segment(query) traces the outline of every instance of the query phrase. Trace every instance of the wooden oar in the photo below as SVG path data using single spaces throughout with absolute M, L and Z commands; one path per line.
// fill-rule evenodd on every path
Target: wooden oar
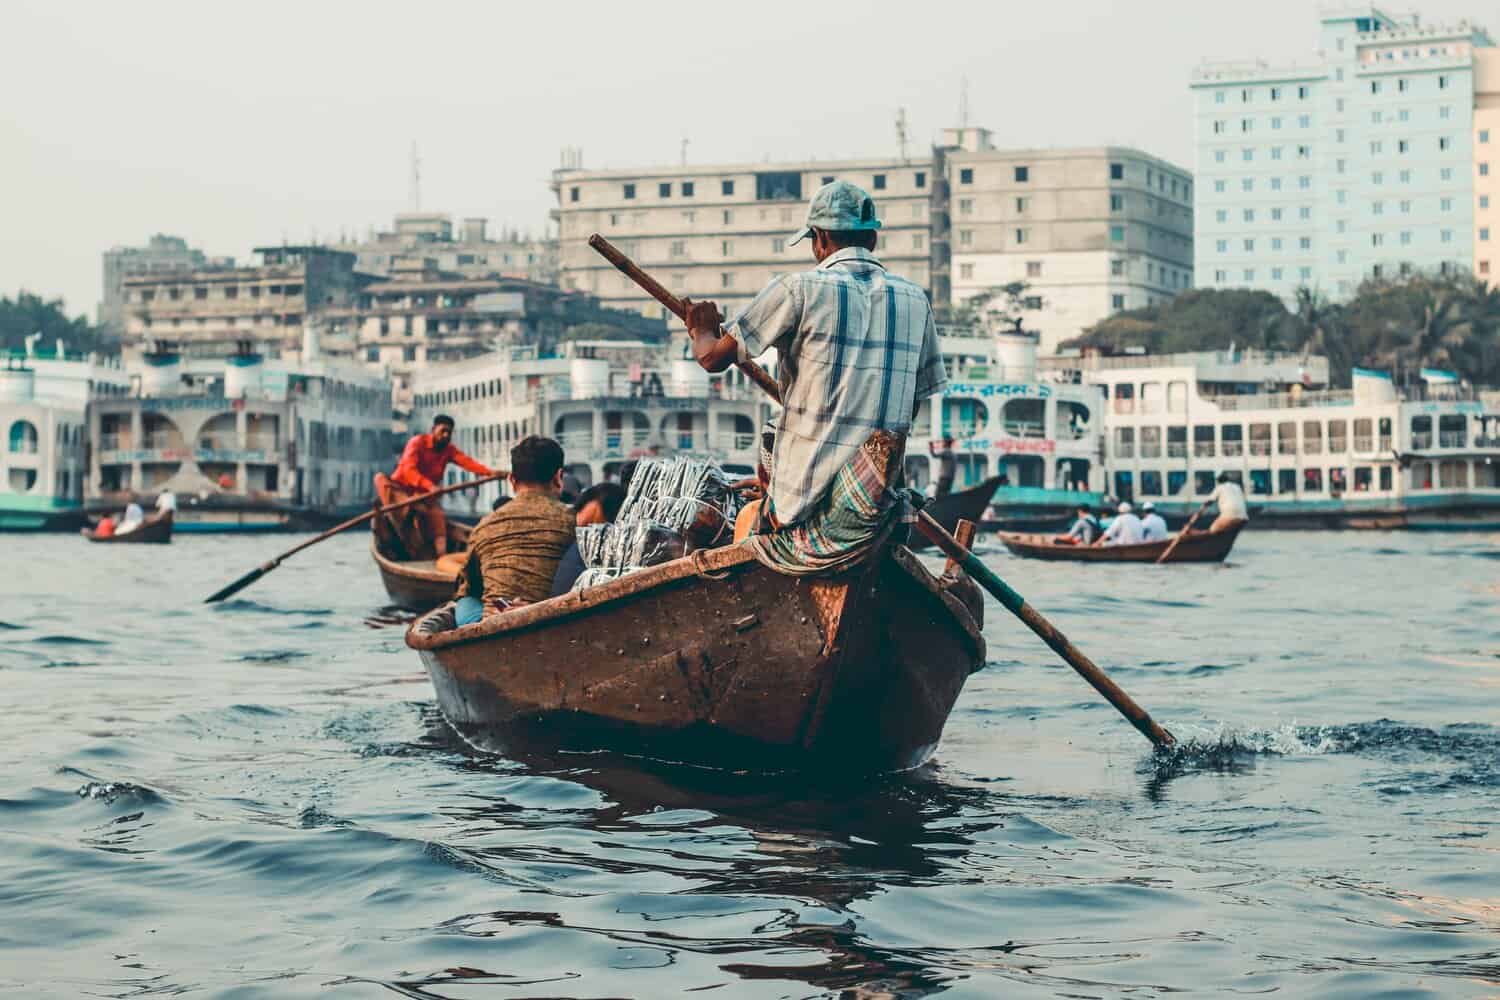
M 448 493 L 471 488 L 504 478 L 508 472 L 498 472 L 489 476 L 452 485 L 366 512 L 339 524 L 317 536 L 294 547 L 247 573 L 205 599 L 205 603 L 219 602 L 239 592 L 279 566 L 287 558 L 326 539 L 372 519 L 378 515 L 398 510 Z
M 966 547 L 962 545 L 926 512 L 919 509 L 917 527 L 951 559 L 960 565 L 1007 609 L 1018 617 L 1158 748 L 1169 747 L 1176 743 L 1172 734 L 1162 727 L 1041 614 L 987 567 Z M 676 315 L 685 319 L 685 312 L 679 300 L 597 233 L 588 240 L 592 247 Z M 753 361 L 742 361 L 736 365 L 776 401 L 780 402 L 779 385 Z
M 1182 540 L 1188 533 L 1196 521 L 1207 509 L 1213 500 L 1206 501 L 1195 511 L 1156 561 L 1158 565 L 1166 562 Z

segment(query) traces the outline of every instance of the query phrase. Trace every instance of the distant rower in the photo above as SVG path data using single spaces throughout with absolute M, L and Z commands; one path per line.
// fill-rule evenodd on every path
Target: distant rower
M 1217 505 L 1218 515 L 1210 527 L 1211 532 L 1237 525 L 1248 522 L 1248 510 L 1245 495 L 1239 484 L 1229 477 L 1229 473 L 1220 473 L 1217 479 L 1218 485 L 1209 499 Z
M 387 505 L 437 489 L 450 462 L 480 476 L 493 475 L 495 471 L 466 455 L 451 443 L 455 422 L 450 416 L 436 415 L 429 433 L 415 435 L 408 441 L 397 467 L 391 476 L 376 474 L 375 486 L 382 505 Z M 420 523 L 437 556 L 447 553 L 447 534 L 446 517 L 436 498 L 412 506 L 411 512 Z

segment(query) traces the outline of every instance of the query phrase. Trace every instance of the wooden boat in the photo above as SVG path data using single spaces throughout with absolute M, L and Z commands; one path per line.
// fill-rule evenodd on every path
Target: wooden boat
M 381 517 L 372 520 L 371 553 L 386 591 L 394 605 L 414 611 L 427 611 L 452 599 L 458 571 L 440 568 L 434 559 L 415 560 L 400 558 L 403 554 L 393 534 L 386 532 Z M 447 523 L 449 553 L 457 553 L 466 549 L 471 527 L 449 519 Z
M 1058 544 L 1052 535 L 1000 532 L 999 538 L 1012 554 L 1027 558 L 1088 562 L 1137 562 L 1154 563 L 1171 543 L 1172 539 L 1131 545 L 1089 546 Z M 1244 523 L 1216 531 L 1194 531 L 1189 533 L 1172 553 L 1169 562 L 1221 562 L 1227 557 Z
M 118 532 L 104 538 L 95 535 L 92 528 L 82 529 L 82 535 L 92 542 L 103 543 L 147 544 L 165 544 L 171 541 L 173 532 L 174 514 L 172 510 L 166 510 L 151 515 L 145 518 L 135 530 L 122 533 Z
M 923 509 L 950 533 L 954 532 L 960 519 L 972 521 L 977 524 L 982 522 L 984 513 L 1000 482 L 1000 476 L 994 476 L 971 488 L 932 500 Z M 926 538 L 914 535 L 908 546 L 915 551 L 932 546 Z
M 966 576 L 934 578 L 907 548 L 882 542 L 865 564 L 835 578 L 798 578 L 775 573 L 740 546 L 707 550 L 594 587 L 509 611 L 455 631 L 452 603 L 430 612 L 411 626 L 405 642 L 421 654 L 447 722 L 477 747 L 502 750 L 609 749 L 701 765 L 754 770 L 900 770 L 920 765 L 933 751 L 966 677 L 985 663 L 981 603 Z

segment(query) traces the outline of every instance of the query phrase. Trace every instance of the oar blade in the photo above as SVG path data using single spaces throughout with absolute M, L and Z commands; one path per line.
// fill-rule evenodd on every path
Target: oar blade
M 237 593 L 252 584 L 267 572 L 268 566 L 260 566 L 245 574 L 228 585 L 206 598 L 204 603 L 215 603 L 220 602 Z

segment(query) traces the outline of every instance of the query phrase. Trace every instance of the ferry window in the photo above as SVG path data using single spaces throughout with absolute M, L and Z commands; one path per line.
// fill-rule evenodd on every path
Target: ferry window
M 1468 484 L 1468 463 L 1464 461 L 1447 460 L 1440 463 L 1439 470 L 1439 487 L 1444 488 L 1466 488 Z
M 1354 471 L 1354 490 L 1357 492 L 1367 492 L 1372 489 L 1373 481 L 1373 469 L 1369 466 L 1357 466 Z
M 1116 413 L 1125 414 L 1134 413 L 1134 403 L 1135 387 L 1133 383 L 1119 383 L 1114 386 L 1114 405 Z
M 1390 418 L 1380 418 L 1378 426 L 1379 436 L 1378 449 L 1381 451 L 1389 451 L 1392 447 L 1392 422 Z
M 1196 495 L 1205 496 L 1212 494 L 1216 487 L 1216 478 L 1214 472 L 1201 470 L 1194 473 L 1194 491 Z
M 1303 488 L 1304 492 L 1320 493 L 1323 492 L 1323 481 L 1322 470 L 1317 468 L 1304 469 L 1303 478 Z
M 1373 430 L 1373 421 L 1369 418 L 1360 418 L 1355 420 L 1353 425 L 1354 441 L 1354 450 L 1359 453 L 1367 453 L 1374 450 Z M 1356 475 L 1356 489 L 1358 489 L 1358 479 Z
M 1195 457 L 1215 457 L 1215 429 L 1213 425 L 1198 425 L 1193 428 L 1193 438 L 1194 444 L 1193 453 Z
M 1181 413 L 1186 412 L 1187 392 L 1187 383 L 1182 381 L 1175 381 L 1168 384 L 1167 395 L 1167 404 L 1168 412 L 1175 413 Z
M 1439 416 L 1439 446 L 1445 448 L 1461 448 L 1466 446 L 1468 417 L 1461 414 L 1449 414 Z
M 1146 382 L 1141 385 L 1141 413 L 1157 413 L 1162 412 L 1164 399 L 1163 394 L 1163 385 L 1159 382 Z
M 1294 494 L 1296 491 L 1297 474 L 1295 469 L 1283 469 L 1278 471 L 1277 492 L 1283 494 Z
M 1134 458 L 1134 429 L 1130 427 L 1116 427 L 1115 458 Z
M 1297 454 L 1297 427 L 1294 421 L 1279 423 L 1277 427 L 1278 454 L 1287 455 Z
M 1187 428 L 1183 426 L 1173 426 L 1167 428 L 1167 458 L 1184 458 L 1187 454 Z
M 1411 490 L 1429 490 L 1433 488 L 1432 473 L 1432 464 L 1428 462 L 1414 462 L 1411 469 Z
M 1347 452 L 1347 420 L 1340 419 L 1328 421 L 1328 450 L 1330 454 L 1341 454 Z
M 1134 497 L 1133 474 L 1128 471 L 1116 472 L 1114 479 L 1115 485 L 1115 495 L 1121 500 L 1126 502 Z
M 1269 495 L 1271 491 L 1271 474 L 1269 469 L 1258 469 L 1250 471 L 1250 494 L 1255 495 Z
M 1479 488 L 1495 488 L 1500 485 L 1500 465 L 1487 459 L 1474 461 L 1474 487 Z M 1382 466 L 1381 471 L 1381 487 L 1384 491 L 1390 489 L 1389 483 L 1391 478 L 1389 466 Z
M 1318 421 L 1308 420 L 1303 423 L 1303 453 L 1311 455 L 1322 453 L 1322 424 Z
M 1140 452 L 1142 458 L 1161 458 L 1161 427 L 1141 427 L 1140 432 Z
M 1411 423 L 1411 448 L 1416 449 L 1424 449 L 1432 446 L 1432 426 L 1431 417 L 1426 415 L 1412 417 Z
M 1141 478 L 1141 494 L 1147 496 L 1162 496 L 1162 483 L 1160 471 L 1142 471 Z
M 1270 455 L 1271 447 L 1271 427 L 1269 423 L 1256 423 L 1250 425 L 1250 455 L 1265 456 Z
M 1243 455 L 1243 426 L 1236 424 L 1222 426 L 1221 431 L 1222 454 L 1227 457 Z
M 1345 469 L 1341 467 L 1332 467 L 1328 471 L 1329 490 L 1331 494 L 1336 495 L 1344 493 L 1347 489 L 1347 481 Z
M 9 470 L 8 480 L 10 491 L 17 493 L 27 493 L 32 489 L 37 480 L 37 470 L 31 469 L 14 468 Z
M 1179 470 L 1170 470 L 1167 475 L 1167 490 L 1168 494 L 1174 496 L 1179 495 L 1183 492 L 1187 479 L 1187 475 L 1185 471 Z

